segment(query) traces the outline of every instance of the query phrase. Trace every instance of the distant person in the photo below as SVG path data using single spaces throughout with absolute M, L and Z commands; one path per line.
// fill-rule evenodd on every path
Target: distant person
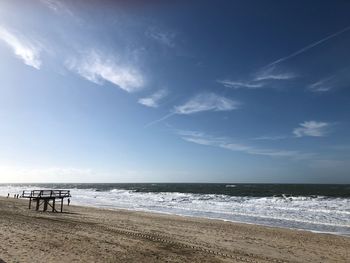
M 11 193 L 8 193 L 7 198 L 9 198 L 10 194 Z
M 70 204 L 70 198 L 68 198 L 68 207 Z

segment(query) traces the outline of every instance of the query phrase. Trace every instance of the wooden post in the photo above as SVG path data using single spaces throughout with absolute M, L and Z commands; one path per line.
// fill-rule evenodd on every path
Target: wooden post
M 64 200 L 65 198 L 71 198 L 70 191 L 68 190 L 32 190 L 29 195 L 28 191 L 23 191 L 21 198 L 28 198 L 29 200 L 29 208 L 30 210 L 32 206 L 32 202 L 36 202 L 35 208 L 37 212 L 38 211 L 40 210 L 40 207 L 43 203 L 43 211 L 48 211 L 50 205 L 52 212 L 59 212 L 59 209 L 56 210 L 56 198 L 58 203 L 61 202 L 60 209 L 61 212 L 63 212 Z M 68 205 L 69 203 L 69 199 L 68 200 Z
M 47 211 L 48 201 L 48 199 L 44 199 L 44 206 L 43 210 L 44 212 Z

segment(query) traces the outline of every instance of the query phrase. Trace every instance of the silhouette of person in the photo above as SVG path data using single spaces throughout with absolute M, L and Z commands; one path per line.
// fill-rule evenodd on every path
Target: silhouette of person
M 11 193 L 8 193 L 7 198 L 9 198 L 10 194 Z
M 70 198 L 68 198 L 68 207 L 70 204 Z

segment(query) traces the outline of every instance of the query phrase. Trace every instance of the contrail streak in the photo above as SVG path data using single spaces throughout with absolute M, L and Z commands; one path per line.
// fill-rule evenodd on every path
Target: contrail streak
M 350 30 L 350 26 L 347 27 L 339 31 L 324 38 L 309 45 L 308 45 L 301 49 L 287 56 L 281 58 L 270 63 L 263 67 L 264 68 L 273 66 L 289 59 L 307 51 L 308 50 L 325 42 L 328 40 L 333 38 L 345 32 Z
M 157 123 L 165 120 L 169 118 L 175 114 L 176 113 L 170 113 L 166 115 L 161 118 L 156 120 L 149 123 L 144 126 L 146 128 L 151 126 Z

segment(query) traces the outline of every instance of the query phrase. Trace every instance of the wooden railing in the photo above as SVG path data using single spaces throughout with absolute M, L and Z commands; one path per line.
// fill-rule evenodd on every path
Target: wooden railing
M 69 190 L 35 190 L 27 191 L 29 190 L 24 190 L 22 193 L 21 197 L 24 198 L 34 198 L 32 199 L 39 198 L 67 198 L 71 197 L 70 192 Z
M 52 209 L 52 212 L 58 212 L 55 207 L 56 203 L 56 198 L 60 203 L 60 212 L 64 211 L 63 210 L 63 203 L 65 198 L 68 198 L 68 204 L 69 206 L 71 194 L 70 196 L 70 190 L 33 190 L 27 191 L 29 190 L 24 190 L 22 193 L 21 198 L 28 198 L 29 200 L 29 209 L 31 209 L 31 207 L 32 201 L 36 202 L 36 208 L 37 212 L 39 210 L 41 205 L 43 204 L 43 211 L 47 211 L 49 205 Z

